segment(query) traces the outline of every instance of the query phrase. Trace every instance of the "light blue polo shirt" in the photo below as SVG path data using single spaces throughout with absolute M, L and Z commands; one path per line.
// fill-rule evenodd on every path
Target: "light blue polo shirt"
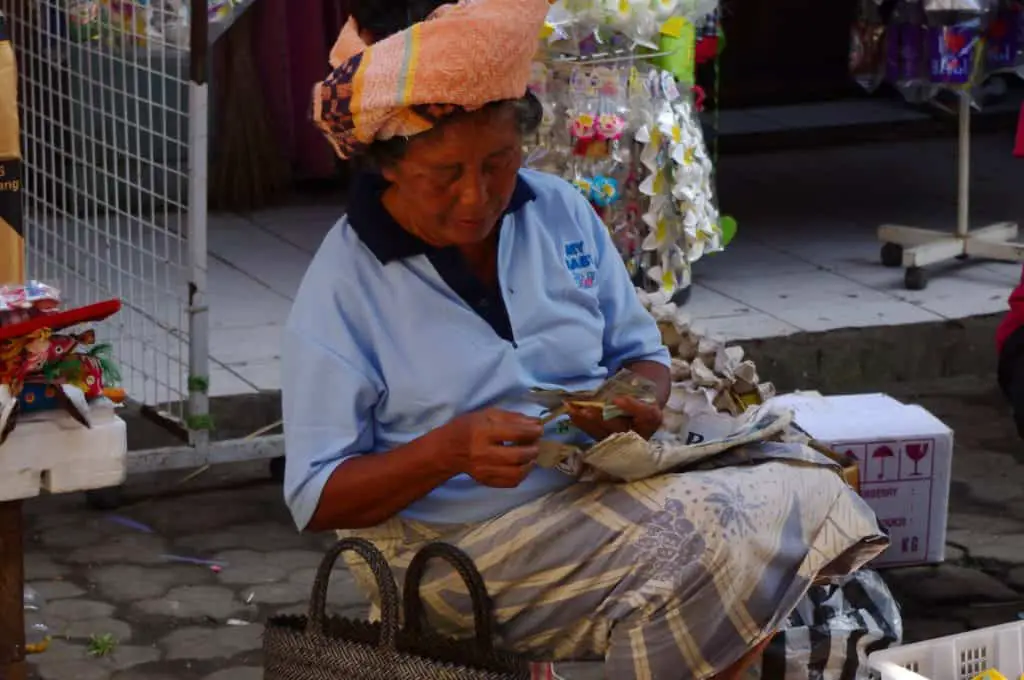
M 354 457 L 395 449 L 467 412 L 496 407 L 537 417 L 543 409 L 525 398 L 530 388 L 592 389 L 623 365 L 640 359 L 670 364 L 655 322 L 640 304 L 628 274 L 606 228 L 584 197 L 564 179 L 524 169 L 499 229 L 499 288 L 488 289 L 471 275 L 455 249 L 434 249 L 398 227 L 379 201 L 386 184 L 380 176 L 365 176 L 356 182 L 348 214 L 330 231 L 313 260 L 299 290 L 283 335 L 282 389 L 286 450 L 285 497 L 297 525 L 303 529 L 313 516 L 326 482 L 334 474 L 345 474 L 344 463 Z M 432 523 L 481 522 L 574 483 L 561 472 L 537 468 L 516 489 L 488 489 L 464 474 L 453 478 L 401 512 L 402 517 Z M 552 424 L 548 438 L 577 441 L 584 435 L 563 423 Z

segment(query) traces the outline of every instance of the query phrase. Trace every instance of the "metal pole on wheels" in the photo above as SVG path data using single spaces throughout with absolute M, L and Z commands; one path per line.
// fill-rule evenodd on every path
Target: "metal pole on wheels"
M 1017 242 L 1018 224 L 1014 222 L 1001 222 L 970 230 L 970 197 L 971 105 L 969 92 L 960 91 L 958 110 L 957 211 L 955 230 L 951 233 L 901 225 L 882 225 L 878 230 L 878 239 L 883 242 L 881 259 L 884 266 L 905 268 L 904 286 L 910 290 L 923 290 L 927 284 L 927 277 L 922 267 L 954 259 L 976 258 L 1007 262 L 1024 262 L 1024 246 Z
M 971 105 L 970 98 L 967 93 L 962 93 L 958 102 L 958 170 L 957 177 L 958 183 L 956 236 L 963 241 L 968 237 L 970 228 L 970 188 L 971 166 Z

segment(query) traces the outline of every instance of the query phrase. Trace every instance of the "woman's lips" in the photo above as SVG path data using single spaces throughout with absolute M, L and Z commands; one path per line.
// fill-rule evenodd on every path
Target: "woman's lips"
M 462 230 L 471 231 L 478 231 L 484 228 L 486 221 L 485 219 L 465 219 L 463 220 L 458 220 L 457 224 Z

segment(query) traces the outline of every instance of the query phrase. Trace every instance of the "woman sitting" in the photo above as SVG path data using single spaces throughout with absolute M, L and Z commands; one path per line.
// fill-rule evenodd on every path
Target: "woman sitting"
M 654 321 L 642 307 L 605 226 L 582 195 L 558 177 L 521 169 L 523 137 L 539 124 L 540 105 L 525 89 L 548 0 L 467 0 L 460 5 L 392 0 L 357 4 L 332 53 L 333 74 L 315 92 L 315 118 L 344 159 L 365 153 L 375 169 L 357 178 L 347 214 L 326 237 L 301 286 L 284 335 L 284 405 L 287 452 L 285 494 L 299 528 L 340 531 L 375 541 L 400 573 L 423 544 L 438 539 L 458 546 L 475 560 L 492 595 L 503 645 L 544 659 L 604 658 L 609 678 L 706 678 L 740 669 L 740 661 L 775 631 L 815 578 L 853 570 L 885 548 L 873 514 L 831 469 L 776 461 L 749 467 L 666 475 L 633 484 L 587 484 L 534 464 L 540 439 L 583 444 L 629 428 L 649 438 L 658 428 L 670 388 L 669 359 Z M 539 407 L 526 397 L 532 388 L 591 390 L 624 366 L 657 385 L 657 405 L 626 399 L 616 403 L 628 416 L 604 422 L 600 413 L 575 408 L 568 418 L 542 427 Z M 448 630 L 470 630 L 472 611 L 457 578 L 443 569 L 428 574 L 423 596 L 433 618 Z M 353 561 L 354 573 L 372 597 L 376 589 L 366 571 Z

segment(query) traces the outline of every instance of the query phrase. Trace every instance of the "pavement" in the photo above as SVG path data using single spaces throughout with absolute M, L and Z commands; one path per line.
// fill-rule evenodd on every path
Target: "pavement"
M 270 614 L 305 611 L 315 569 L 332 536 L 298 534 L 282 502 L 280 488 L 269 479 L 265 462 L 220 466 L 184 482 L 180 473 L 131 478 L 126 491 L 126 504 L 111 513 L 90 510 L 82 496 L 42 498 L 27 502 L 26 569 L 28 582 L 47 600 L 42 615 L 55 637 L 48 651 L 29 657 L 35 678 L 42 680 L 254 680 L 262 677 L 260 651 L 262 624 Z M 945 565 L 894 570 L 884 573 L 903 609 L 908 640 L 917 640 L 1018 619 L 1024 606 L 1024 451 L 990 375 L 875 387 L 905 400 L 922 404 L 954 428 L 956 435 L 949 536 L 950 558 Z M 346 615 L 363 616 L 367 606 L 345 569 L 336 568 L 329 595 L 329 608 Z M 560 668 L 569 679 L 601 678 L 599 663 Z M 102 654 L 90 656 L 90 638 L 104 636 L 108 643 Z M 222 567 L 182 562 L 180 558 L 219 561 Z

